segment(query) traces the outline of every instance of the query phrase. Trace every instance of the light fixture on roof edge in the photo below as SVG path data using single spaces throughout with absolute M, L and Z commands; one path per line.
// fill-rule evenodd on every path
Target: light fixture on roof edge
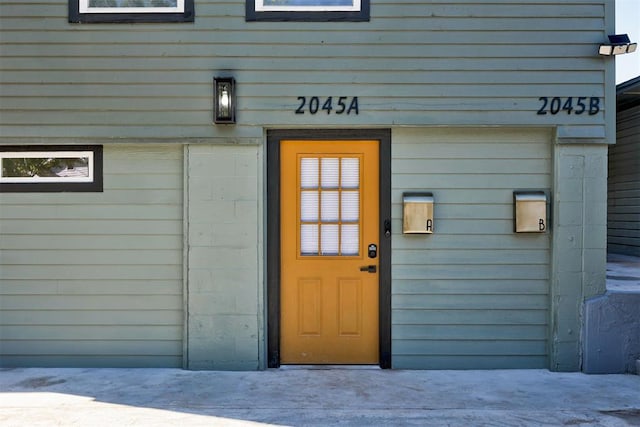
M 611 56 L 615 55 L 631 53 L 635 52 L 637 47 L 637 43 L 631 43 L 631 42 L 627 34 L 621 34 L 617 35 L 608 35 L 609 43 L 607 44 L 603 44 L 599 46 L 599 54 L 605 56 Z

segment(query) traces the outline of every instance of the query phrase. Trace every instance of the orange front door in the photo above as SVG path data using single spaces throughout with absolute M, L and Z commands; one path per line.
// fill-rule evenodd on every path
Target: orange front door
M 280 361 L 284 364 L 378 364 L 379 355 L 379 267 L 377 250 L 379 243 L 379 142 L 374 140 L 318 141 L 282 140 L 281 145 L 281 298 Z

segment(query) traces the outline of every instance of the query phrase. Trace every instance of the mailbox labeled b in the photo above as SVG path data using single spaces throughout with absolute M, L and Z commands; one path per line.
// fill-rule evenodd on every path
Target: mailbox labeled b
M 514 231 L 517 233 L 544 233 L 548 231 L 547 204 L 548 206 L 546 192 L 540 191 L 519 192 L 517 190 L 514 194 Z

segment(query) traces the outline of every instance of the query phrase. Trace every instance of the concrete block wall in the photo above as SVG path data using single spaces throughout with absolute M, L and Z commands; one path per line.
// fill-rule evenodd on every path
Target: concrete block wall
M 187 281 L 185 305 L 187 309 L 185 351 L 186 369 L 239 370 L 255 370 L 260 368 L 261 343 L 263 343 L 261 289 L 257 284 L 261 282 L 261 262 L 258 256 L 261 242 L 260 231 L 259 173 L 261 169 L 258 146 L 191 145 L 187 147 L 185 170 L 186 178 L 185 204 L 188 210 L 185 215 Z
M 584 316 L 584 300 L 605 293 L 606 283 L 606 242 L 607 222 L 606 211 L 607 189 L 607 146 L 603 144 L 564 143 L 560 141 L 555 147 L 554 154 L 555 169 L 553 225 L 553 267 L 551 289 L 551 371 L 577 371 L 581 369 Z
M 583 370 L 587 373 L 600 374 L 625 373 L 640 373 L 635 366 L 640 356 L 640 292 L 609 291 L 605 295 L 594 298 L 588 301 L 585 307 L 585 354 Z

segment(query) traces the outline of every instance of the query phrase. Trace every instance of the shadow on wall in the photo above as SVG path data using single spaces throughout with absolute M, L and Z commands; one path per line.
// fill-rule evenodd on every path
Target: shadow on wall
M 585 304 L 585 326 L 584 359 L 583 371 L 587 373 L 599 374 L 620 373 L 635 373 L 640 359 L 640 258 L 631 256 L 615 254 L 609 254 L 607 261 L 607 293 L 589 300 Z

